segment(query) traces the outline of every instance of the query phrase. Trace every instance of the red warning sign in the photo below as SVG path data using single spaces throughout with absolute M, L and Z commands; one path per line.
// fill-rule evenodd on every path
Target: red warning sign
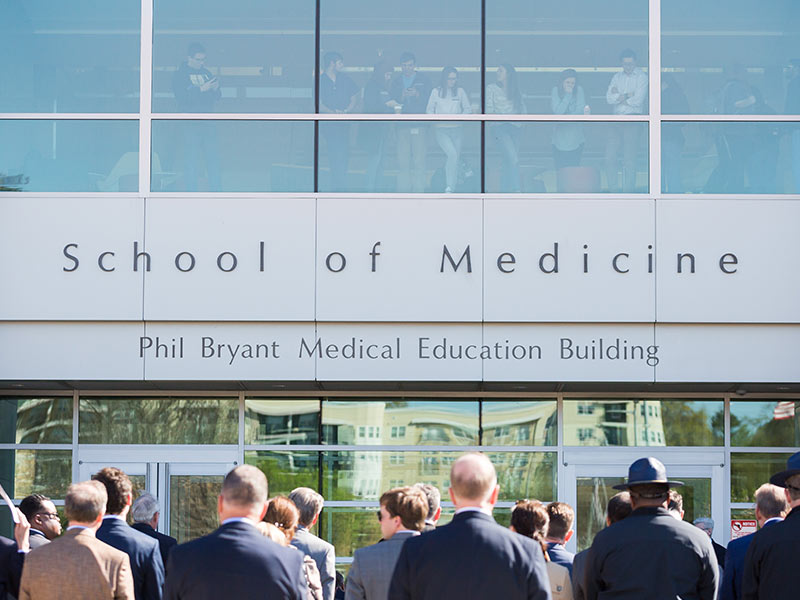
M 731 519 L 731 533 L 730 540 L 735 539 L 757 532 L 757 521 L 754 520 Z

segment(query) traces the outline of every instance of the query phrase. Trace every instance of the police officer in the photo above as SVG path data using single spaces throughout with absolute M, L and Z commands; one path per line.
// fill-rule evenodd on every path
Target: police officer
M 718 565 L 710 540 L 706 534 L 690 524 L 676 519 L 667 510 L 670 487 L 684 485 L 680 482 L 667 480 L 665 467 L 659 460 L 649 457 L 636 460 L 629 468 L 628 482 L 614 487 L 618 489 L 627 489 L 630 493 L 633 511 L 629 517 L 602 530 L 596 535 L 587 560 L 584 587 L 587 600 L 606 598 L 640 600 L 644 598 L 653 599 L 714 600 L 718 585 Z

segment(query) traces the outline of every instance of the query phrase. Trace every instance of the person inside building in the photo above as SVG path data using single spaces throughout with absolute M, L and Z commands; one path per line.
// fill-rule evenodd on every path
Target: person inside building
M 575 532 L 572 528 L 574 521 L 574 511 L 571 506 L 563 502 L 552 502 L 547 505 L 547 511 L 549 519 L 549 523 L 545 539 L 549 556 L 552 561 L 565 567 L 571 573 L 574 554 L 566 550 L 565 545 L 572 537 Z
M 406 192 L 421 193 L 425 191 L 426 128 L 419 123 L 399 122 L 396 126 L 398 175 L 397 192 Z M 401 73 L 393 80 L 391 89 L 393 98 L 400 107 L 400 112 L 404 114 L 425 114 L 432 87 L 427 77 L 417 71 L 416 56 L 410 52 L 404 52 L 400 58 Z
M 552 139 L 554 163 L 557 170 L 563 167 L 576 166 L 580 165 L 585 139 L 582 123 L 574 122 L 556 124 L 553 130 Z M 573 115 L 590 114 L 590 109 L 586 101 L 583 88 L 578 82 L 577 72 L 573 69 L 565 69 L 560 75 L 558 84 L 551 90 L 551 109 L 554 114 L 565 115 Z
M 33 494 L 24 498 L 19 505 L 19 509 L 26 517 L 30 525 L 30 547 L 34 549 L 48 543 L 60 535 L 62 531 L 60 519 L 53 502 L 46 496 L 39 494 Z
M 613 598 L 618 600 L 669 597 L 702 600 L 716 599 L 719 578 L 717 561 L 709 537 L 691 524 L 675 519 L 667 509 L 670 487 L 681 486 L 682 482 L 668 480 L 664 465 L 657 458 L 647 457 L 636 460 L 629 468 L 627 483 L 613 487 L 629 491 L 633 510 L 630 516 L 597 533 L 587 557 L 584 581 L 586 599 Z
M 437 114 L 448 115 L 472 113 L 472 108 L 468 97 L 464 89 L 458 85 L 458 71 L 452 66 L 442 69 L 439 86 L 435 87 L 430 93 L 426 109 L 427 114 Z M 457 122 L 446 121 L 434 124 L 433 130 L 436 140 L 446 157 L 445 172 L 445 193 L 456 192 L 457 184 L 458 169 L 463 138 L 463 125 Z
M 410 538 L 421 534 L 428 511 L 428 499 L 423 490 L 416 486 L 391 489 L 381 495 L 378 516 L 381 538 L 380 542 L 355 551 L 346 582 L 346 600 L 383 600 L 387 597 L 394 568 L 404 542 Z
M 322 64 L 323 72 L 320 77 L 319 88 L 320 113 L 345 114 L 355 112 L 360 96 L 360 90 L 353 80 L 343 72 L 344 66 L 343 56 L 337 52 L 329 52 L 324 55 Z M 330 187 L 327 191 L 338 192 L 347 191 L 347 177 L 350 149 L 350 138 L 351 124 L 345 121 L 329 121 L 321 123 L 320 129 L 326 141 L 330 179 Z
M 169 552 L 177 543 L 176 539 L 157 530 L 161 512 L 158 500 L 152 495 L 148 493 L 143 493 L 134 501 L 131 509 L 132 523 L 132 527 L 158 541 L 163 564 L 166 568 Z
M 367 175 L 367 190 L 371 192 L 378 191 L 383 162 L 385 145 L 390 131 L 390 123 L 378 121 L 360 122 L 358 138 L 368 158 Z M 364 112 L 372 114 L 393 114 L 398 103 L 391 96 L 391 85 L 394 68 L 390 61 L 382 60 L 374 66 L 372 74 L 364 89 Z
M 519 167 L 519 152 L 522 124 L 511 122 L 489 122 L 487 126 L 500 151 L 502 159 L 500 186 L 500 193 L 512 193 L 521 191 L 521 177 Z M 526 108 L 518 85 L 516 69 L 511 65 L 505 62 L 496 68 L 496 81 L 488 85 L 486 89 L 485 110 L 486 114 L 500 114 L 509 115 L 526 113 Z
M 425 520 L 425 524 L 422 530 L 424 532 L 430 531 L 436 528 L 436 524 L 441 516 L 441 494 L 436 486 L 425 483 L 418 483 L 413 484 L 425 493 L 428 503 L 428 511 Z
M 322 496 L 311 488 L 301 487 L 293 489 L 289 497 L 299 510 L 299 517 L 297 530 L 291 541 L 291 544 L 313 559 L 316 563 L 320 573 L 324 600 L 333 600 L 336 586 L 335 549 L 333 545 L 312 534 L 310 530 L 317 522 L 324 506 L 324 500 Z
M 789 68 L 789 80 L 787 85 L 784 109 L 784 114 L 796 115 L 800 115 L 800 58 L 790 59 Z M 787 124 L 789 127 L 791 152 L 791 163 L 794 182 L 794 193 L 800 193 L 800 125 L 796 123 L 791 124 Z

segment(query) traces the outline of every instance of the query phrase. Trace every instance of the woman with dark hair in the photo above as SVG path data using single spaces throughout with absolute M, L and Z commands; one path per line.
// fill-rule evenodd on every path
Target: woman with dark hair
M 547 571 L 550 581 L 552 599 L 557 600 L 573 600 L 573 594 L 569 571 L 566 567 L 553 563 L 548 555 L 545 540 L 549 523 L 549 518 L 546 507 L 540 502 L 535 500 L 519 500 L 512 509 L 510 530 L 533 539 L 539 543 L 545 558 Z
M 458 73 L 454 67 L 445 67 L 441 73 L 440 85 L 432 90 L 429 99 L 426 112 L 430 114 L 468 114 L 473 111 L 467 95 L 463 88 L 458 86 Z M 456 191 L 458 168 L 463 132 L 463 126 L 457 122 L 448 121 L 434 124 L 434 131 L 437 142 L 446 155 L 445 173 L 446 183 L 445 193 L 450 193 Z
M 375 65 L 373 72 L 364 90 L 364 112 L 374 114 L 387 114 L 395 112 L 395 107 L 400 105 L 392 97 L 390 88 L 394 69 L 393 65 L 387 61 L 381 61 Z M 377 191 L 378 176 L 383 158 L 384 145 L 389 131 L 389 123 L 375 121 L 359 123 L 359 137 L 368 157 L 367 178 L 367 191 Z
M 553 153 L 556 169 L 569 166 L 579 166 L 585 140 L 582 123 L 572 122 L 555 124 L 552 137 Z M 551 107 L 554 114 L 574 115 L 589 114 L 590 110 L 586 104 L 584 91 L 577 81 L 577 72 L 573 69 L 566 69 L 561 73 L 558 85 L 553 88 L 551 94 Z
M 489 124 L 492 136 L 499 147 L 502 155 L 501 192 L 519 192 L 521 188 L 519 166 L 519 142 L 522 127 L 520 123 L 506 122 L 494 122 Z M 488 85 L 486 91 L 486 114 L 519 114 L 527 112 L 518 86 L 516 71 L 512 65 L 505 63 L 498 67 L 496 73 L 496 82 Z

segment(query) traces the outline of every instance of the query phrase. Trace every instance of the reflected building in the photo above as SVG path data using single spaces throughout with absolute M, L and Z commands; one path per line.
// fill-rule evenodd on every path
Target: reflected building
M 565 403 L 565 420 L 571 424 L 564 429 L 565 443 L 569 445 L 590 446 L 667 446 L 662 419 L 661 400 L 629 400 L 623 399 L 598 401 L 592 400 L 571 402 Z

